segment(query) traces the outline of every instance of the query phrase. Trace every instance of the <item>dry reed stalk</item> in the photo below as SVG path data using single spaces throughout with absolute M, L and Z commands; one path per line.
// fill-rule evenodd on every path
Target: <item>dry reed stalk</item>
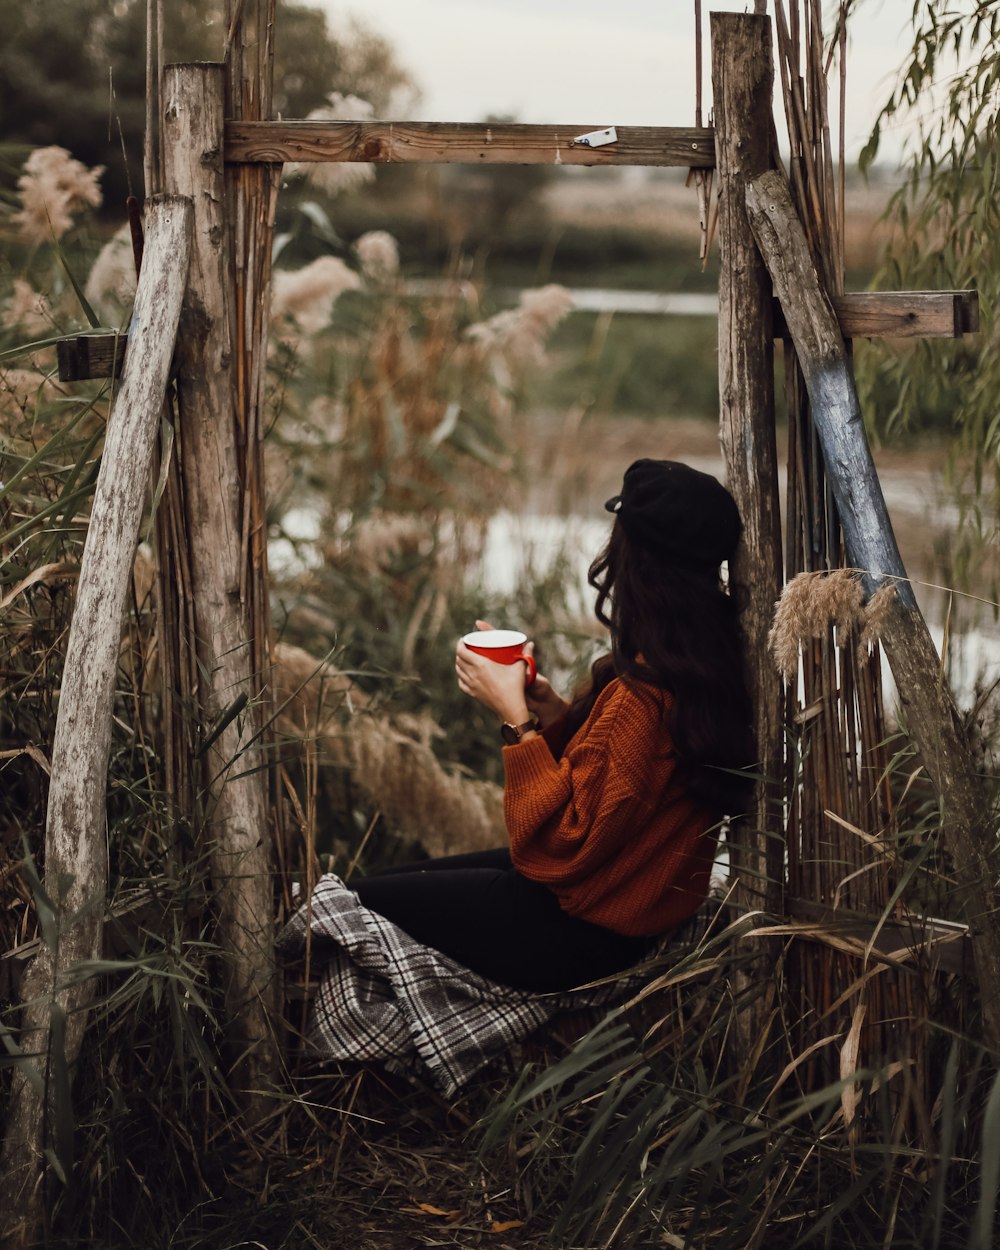
M 431 855 L 490 848 L 505 842 L 501 787 L 444 769 L 429 744 L 441 731 L 429 718 L 417 716 L 383 716 L 373 711 L 366 695 L 331 663 L 319 661 L 299 648 L 277 644 L 274 673 L 278 731 L 286 761 L 303 751 L 309 768 L 332 767 L 345 771 L 398 837 L 418 843 Z M 308 837 L 315 839 L 315 822 Z
M 788 599 L 776 617 L 771 643 L 788 682 L 789 719 L 799 725 L 801 771 L 788 797 L 788 893 L 843 905 L 877 916 L 887 904 L 894 883 L 891 861 L 873 860 L 870 848 L 847 830 L 854 826 L 879 839 L 893 824 L 877 644 L 881 602 L 864 609 L 854 575 L 843 568 L 842 538 L 829 494 L 801 375 L 790 347 L 786 344 L 786 395 L 789 413 L 787 524 Z M 780 0 L 774 5 L 779 70 L 791 144 L 790 172 L 794 199 L 820 274 L 831 294 L 842 291 L 845 241 L 843 145 L 843 110 L 846 88 L 843 26 L 849 4 L 840 4 L 835 37 L 828 55 L 824 50 L 821 5 L 815 0 L 785 4 Z M 849 954 L 828 949 L 817 953 L 794 944 L 788 955 L 789 980 L 798 999 L 798 1021 L 791 1033 L 807 1049 L 814 1025 L 827 1013 L 847 1010 L 847 1019 L 861 1020 L 857 966 Z M 865 1016 L 856 1037 L 861 1063 L 910 1045 L 906 1004 L 913 1004 L 913 988 L 893 973 L 877 977 L 864 991 Z M 835 48 L 839 48 L 839 172 L 836 168 L 826 92 Z M 823 1049 L 814 1052 L 801 1071 L 807 1082 L 837 1077 Z M 915 1080 L 929 1088 L 929 1073 L 921 1072 Z

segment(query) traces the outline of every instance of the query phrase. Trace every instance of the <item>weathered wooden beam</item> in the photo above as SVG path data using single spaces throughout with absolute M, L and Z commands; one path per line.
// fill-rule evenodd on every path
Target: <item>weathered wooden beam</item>
M 58 1076 L 72 1072 L 84 1032 L 94 982 L 72 971 L 100 957 L 107 884 L 107 775 L 122 624 L 154 445 L 170 367 L 190 255 L 192 206 L 186 198 L 163 196 L 147 201 L 145 255 L 130 325 L 132 351 L 110 413 L 70 627 L 53 745 L 45 840 L 45 891 L 54 908 L 58 942 L 43 945 L 25 975 L 21 995 L 24 1007 L 19 1040 L 23 1060 L 14 1068 L 0 1168 L 0 1243 L 13 1247 L 32 1243 L 44 1193 L 42 1174 L 45 1158 L 69 1172 L 68 1142 L 59 1139 L 59 1127 L 71 1112 L 54 1104 L 67 1094 Z
M 978 293 L 974 291 L 908 292 L 855 292 L 832 296 L 831 301 L 842 338 L 958 338 L 965 334 L 979 332 L 979 306 Z M 776 339 L 790 336 L 779 301 L 774 302 L 774 332 Z
M 123 369 L 127 342 L 127 333 L 98 333 L 94 334 L 84 334 L 61 340 L 56 344 L 59 381 L 68 382 L 120 376 Z
M 239 696 L 246 698 L 246 713 L 229 721 L 204 752 L 205 829 L 224 963 L 228 1034 L 234 1063 L 234 1083 L 254 1117 L 266 1106 L 266 1091 L 277 1084 L 278 1067 L 275 1043 L 276 979 L 273 945 L 273 896 L 266 772 L 246 756 L 257 725 L 250 625 L 241 593 L 242 513 L 231 346 L 224 275 L 224 191 L 221 153 L 225 90 L 223 65 L 167 65 L 163 74 L 164 186 L 191 197 L 195 210 L 190 277 L 177 342 L 177 395 L 198 659 L 203 678 L 197 706 L 203 732 L 220 721 Z
M 857 292 L 833 297 L 832 303 L 843 338 L 955 338 L 979 330 L 979 310 L 978 293 L 974 291 L 939 292 Z M 124 363 L 129 336 L 124 333 L 89 333 L 59 341 L 56 346 L 60 381 L 69 382 L 120 376 Z M 789 336 L 779 301 L 772 303 L 773 331 L 775 339 Z
M 767 659 L 767 637 L 783 574 L 776 442 L 771 282 L 754 244 L 745 209 L 745 187 L 749 179 L 770 166 L 773 69 L 769 18 L 718 12 L 711 14 L 712 76 L 716 127 L 720 277 L 718 327 L 720 434 L 729 488 L 738 505 L 745 529 L 729 570 L 730 580 L 745 604 L 741 619 L 746 642 L 748 683 L 754 712 L 758 780 L 749 813 L 734 813 L 728 836 L 733 905 L 742 912 L 782 913 L 784 884 L 781 799 L 784 735 L 780 678 Z M 735 1050 L 745 1071 L 750 1072 L 761 1062 L 771 1026 L 765 995 L 751 992 L 754 985 L 764 983 L 774 952 L 766 947 L 752 966 L 741 966 L 734 974 L 734 994 L 745 1003 L 734 1024 Z
M 803 230 L 794 211 L 786 178 L 772 169 L 750 181 L 745 192 L 750 221 L 782 306 L 808 391 L 813 418 L 842 528 L 849 563 L 862 571 L 868 591 L 891 587 L 880 633 L 911 738 L 938 793 L 945 817 L 944 825 L 971 940 L 987 1038 L 1000 1052 L 1000 887 L 997 880 L 1000 853 L 988 798 L 956 706 L 941 673 L 940 661 L 902 564 L 867 440 L 849 360 L 833 310 L 814 269 Z
M 548 164 L 589 166 L 638 165 L 689 168 L 712 168 L 715 164 L 715 142 L 713 128 L 616 127 L 617 141 L 596 147 L 574 142 L 579 136 L 607 127 L 609 123 L 568 125 L 517 124 L 319 121 L 244 122 L 228 121 L 225 128 L 225 160 L 234 163 L 339 162 L 386 163 Z
M 973 964 L 968 925 L 913 914 L 904 920 L 878 918 L 810 900 L 790 898 L 786 900 L 786 914 L 794 920 L 818 926 L 816 935 L 805 933 L 804 937 L 822 941 L 825 933 L 836 939 L 853 940 L 873 953 L 896 961 L 904 959 L 915 967 L 930 966 L 934 971 L 959 976 L 970 974 Z
M 771 117 L 773 72 L 769 18 L 741 14 L 711 13 L 712 67 L 717 146 L 718 236 L 720 253 L 719 340 L 720 436 L 729 484 L 744 522 L 743 537 L 729 573 L 746 598 L 742 621 L 746 641 L 760 776 L 753 812 L 733 830 L 732 862 L 737 888 L 738 907 L 780 913 L 783 876 L 780 839 L 771 835 L 781 828 L 780 799 L 784 741 L 780 680 L 768 658 L 767 637 L 783 579 L 777 455 L 775 435 L 771 283 L 754 242 L 746 213 L 745 188 L 750 179 L 771 166 Z

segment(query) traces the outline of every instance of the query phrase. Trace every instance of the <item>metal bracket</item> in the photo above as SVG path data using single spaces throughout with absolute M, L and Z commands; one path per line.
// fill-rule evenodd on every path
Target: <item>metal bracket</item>
M 616 142 L 618 138 L 616 128 L 612 126 L 607 128 L 589 132 L 575 137 L 573 142 L 582 146 L 595 147 L 604 146 Z

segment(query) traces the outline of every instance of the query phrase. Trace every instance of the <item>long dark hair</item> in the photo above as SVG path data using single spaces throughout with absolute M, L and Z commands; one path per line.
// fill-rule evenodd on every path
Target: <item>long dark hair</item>
M 629 539 L 620 521 L 615 521 L 608 542 L 589 567 L 588 582 L 597 592 L 595 615 L 610 630 L 612 651 L 593 664 L 590 684 L 574 701 L 568 714 L 572 732 L 584 722 L 602 689 L 614 678 L 656 685 L 672 694 L 669 728 L 691 794 L 724 815 L 745 811 L 752 782 L 739 771 L 751 769 L 755 758 L 751 705 L 745 674 L 745 651 L 736 596 L 723 586 L 717 568 L 687 568 Z

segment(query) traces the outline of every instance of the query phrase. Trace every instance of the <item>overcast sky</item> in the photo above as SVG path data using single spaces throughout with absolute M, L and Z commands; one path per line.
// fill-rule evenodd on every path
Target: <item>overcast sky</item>
M 355 15 L 394 44 L 399 58 L 418 81 L 423 97 L 415 121 L 477 121 L 490 114 L 508 114 L 520 121 L 594 124 L 692 125 L 695 118 L 695 41 L 693 0 L 318 0 L 329 15 L 333 30 L 346 15 Z M 912 0 L 861 0 L 852 24 L 848 63 L 847 149 L 855 156 L 867 138 L 872 121 L 907 47 Z M 705 119 L 710 105 L 708 17 L 709 10 L 752 11 L 752 0 L 704 0 Z M 897 152 L 899 145 L 888 135 L 882 149 Z

